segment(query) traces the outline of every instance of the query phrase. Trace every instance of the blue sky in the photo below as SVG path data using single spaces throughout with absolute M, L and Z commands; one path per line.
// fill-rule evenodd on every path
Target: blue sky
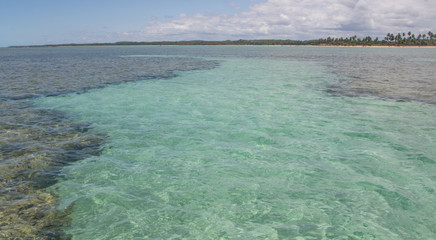
M 53 43 L 82 42 L 111 40 L 108 36 L 120 34 L 127 32 L 138 32 L 153 21 L 168 21 L 176 18 L 182 14 L 191 15 L 199 13 L 210 14 L 234 14 L 247 9 L 251 4 L 262 1 L 246 0 L 227 1 L 181 0 L 75 0 L 71 1 L 61 0 L 0 0 L 0 29 L 1 33 L 0 46 Z
M 359 35 L 383 36 L 389 32 L 409 32 L 424 33 L 435 30 L 436 20 L 436 1 L 431 0 L 267 0 L 119 0 L 0 0 L 0 47 L 15 45 L 131 41 L 192 40 L 196 39 L 207 40 L 262 39 L 268 38 L 293 39 L 315 39 L 321 37 Z

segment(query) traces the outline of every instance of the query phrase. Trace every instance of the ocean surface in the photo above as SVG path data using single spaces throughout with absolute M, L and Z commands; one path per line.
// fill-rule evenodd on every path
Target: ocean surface
M 148 46 L 140 47 L 0 48 L 0 237 L 17 237 L 91 239 L 436 239 L 436 53 L 436 49 L 233 46 Z

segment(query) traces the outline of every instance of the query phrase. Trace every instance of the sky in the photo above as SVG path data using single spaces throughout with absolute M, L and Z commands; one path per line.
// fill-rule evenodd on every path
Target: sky
M 387 33 L 410 32 L 418 34 L 436 30 L 436 0 L 73 0 L 0 0 L 0 46 L 72 43 L 97 43 L 127 41 L 166 41 L 189 40 L 227 40 L 250 39 L 281 39 L 306 40 L 333 37 L 363 36 L 384 37 Z

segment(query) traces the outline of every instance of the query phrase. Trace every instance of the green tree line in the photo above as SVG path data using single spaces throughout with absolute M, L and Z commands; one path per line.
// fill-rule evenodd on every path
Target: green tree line
M 436 35 L 430 31 L 427 33 L 417 35 L 411 32 L 405 33 L 398 33 L 396 34 L 392 33 L 388 33 L 383 39 L 373 38 L 369 36 L 362 38 L 358 38 L 356 35 L 351 37 L 343 38 L 333 38 L 329 37 L 325 39 L 318 39 L 320 45 L 333 45 L 356 46 L 436 46 Z
M 405 33 L 388 33 L 382 40 L 377 37 L 373 38 L 369 36 L 362 38 L 356 36 L 335 38 L 333 37 L 322 38 L 315 40 L 277 40 L 273 39 L 249 40 L 243 40 L 211 41 L 196 40 L 188 41 L 166 41 L 144 42 L 134 42 L 126 41 L 113 43 L 109 43 L 69 44 L 46 45 L 28 46 L 11 46 L 14 47 L 46 47 L 69 46 L 119 46 L 156 45 L 160 46 L 171 45 L 184 45 L 188 46 L 197 45 L 301 45 L 324 46 L 436 46 L 436 35 L 430 31 L 426 33 L 417 35 L 411 32 Z

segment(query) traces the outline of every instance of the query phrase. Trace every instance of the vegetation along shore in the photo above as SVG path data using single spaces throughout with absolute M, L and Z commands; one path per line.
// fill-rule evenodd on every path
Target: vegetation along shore
M 165 41 L 143 42 L 124 41 L 112 43 L 89 43 L 79 44 L 75 43 L 61 44 L 35 45 L 23 46 L 9 46 L 12 47 L 49 47 L 72 46 L 128 46 L 155 45 L 159 46 L 162 45 L 166 46 L 173 45 L 191 46 L 198 45 L 272 45 L 305 46 L 368 46 L 391 47 L 432 47 L 436 46 L 436 34 L 431 31 L 421 34 L 415 34 L 411 32 L 405 33 L 389 33 L 382 39 L 375 37 L 367 36 L 363 38 L 360 38 L 355 35 L 350 37 L 334 37 L 322 38 L 314 40 L 281 40 L 271 39 L 249 40 L 238 40 L 214 41 L 195 40 L 185 41 Z

